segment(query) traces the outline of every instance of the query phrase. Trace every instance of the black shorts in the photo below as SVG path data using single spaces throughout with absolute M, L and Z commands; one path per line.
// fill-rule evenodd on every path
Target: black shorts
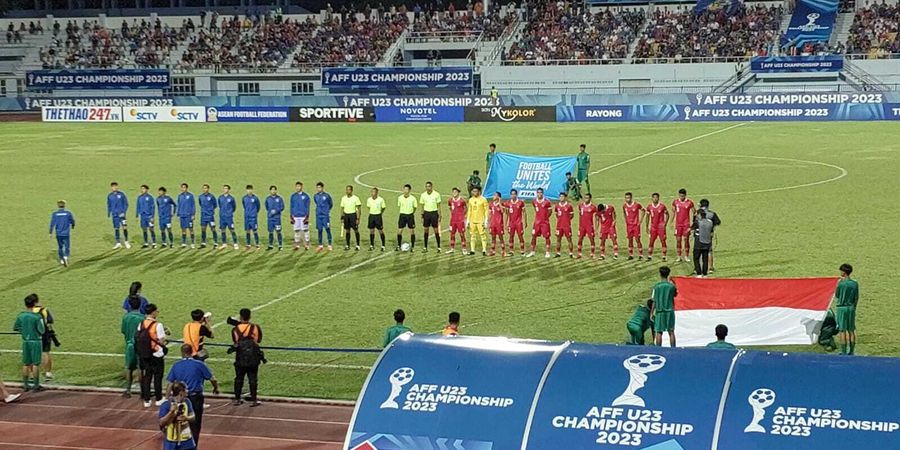
M 356 213 L 350 214 L 344 213 L 341 217 L 344 229 L 358 229 L 358 221 Z
M 52 341 L 48 334 L 45 333 L 42 338 L 42 352 L 47 353 L 51 351 Z
M 402 229 L 404 228 L 415 229 L 415 218 L 414 214 L 400 214 L 398 222 L 398 228 Z
M 438 211 L 427 211 L 423 213 L 423 227 L 428 228 L 436 228 L 440 226 L 439 221 L 439 215 Z
M 382 214 L 370 214 L 368 217 L 368 229 L 372 230 L 375 229 L 379 230 L 383 230 L 383 219 Z

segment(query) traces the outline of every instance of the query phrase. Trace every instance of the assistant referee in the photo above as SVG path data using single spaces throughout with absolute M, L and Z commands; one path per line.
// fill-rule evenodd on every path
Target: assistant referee
M 441 233 L 440 228 L 441 216 L 440 205 L 442 200 L 440 194 L 433 190 L 433 184 L 429 180 L 425 185 L 425 191 L 420 196 L 419 202 L 423 208 L 422 214 L 424 230 L 424 248 L 423 252 L 428 253 L 429 237 L 429 228 L 433 228 L 437 247 L 437 252 L 441 254 Z

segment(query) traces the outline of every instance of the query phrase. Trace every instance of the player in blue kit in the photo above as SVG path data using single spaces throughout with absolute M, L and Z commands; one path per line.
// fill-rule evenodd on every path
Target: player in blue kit
M 320 181 L 316 185 L 316 192 L 313 199 L 316 206 L 316 225 L 318 237 L 318 243 L 317 252 L 323 251 L 323 231 L 327 234 L 328 244 L 328 251 L 333 250 L 333 242 L 332 233 L 330 227 L 330 214 L 333 207 L 333 201 L 331 195 L 324 191 L 324 183 Z
M 121 240 L 120 231 L 124 236 L 124 244 L 125 248 L 130 248 L 131 246 L 128 240 L 128 233 L 126 219 L 126 215 L 128 208 L 128 203 L 127 196 L 123 193 L 119 191 L 119 184 L 114 181 L 110 183 L 111 192 L 108 194 L 107 205 L 108 217 L 112 218 L 112 225 L 114 229 L 115 241 L 114 249 L 118 249 L 122 248 L 123 244 Z
M 281 251 L 283 246 L 282 219 L 282 214 L 285 208 L 283 199 L 277 193 L 277 187 L 273 185 L 270 188 L 270 194 L 266 199 L 265 203 L 267 212 L 268 245 L 267 250 L 273 250 L 274 240 L 273 232 L 277 234 L 278 250 Z
M 290 208 L 291 222 L 293 226 L 293 236 L 294 250 L 299 250 L 302 236 L 305 249 L 308 250 L 310 242 L 309 226 L 310 198 L 308 194 L 303 191 L 303 182 L 297 181 L 295 184 L 295 191 L 290 198 Z
M 202 192 L 198 197 L 198 201 L 200 209 L 201 239 L 200 248 L 205 248 L 207 245 L 207 226 L 211 229 L 213 241 L 213 248 L 218 247 L 218 234 L 216 230 L 215 213 L 217 206 L 217 200 L 215 196 L 209 192 L 210 186 L 207 184 L 202 184 Z
M 136 204 L 135 217 L 139 219 L 139 224 L 142 230 L 143 240 L 142 248 L 148 248 L 152 240 L 152 247 L 156 248 L 157 244 L 156 239 L 156 235 L 154 227 L 154 219 L 156 207 L 156 203 L 154 198 L 149 192 L 149 185 L 141 185 L 140 190 L 141 194 L 138 196 Z M 152 239 L 148 240 L 148 229 L 150 237 Z
M 196 207 L 194 195 L 188 191 L 189 185 L 183 182 L 180 186 L 181 193 L 177 196 L 176 213 L 179 218 L 181 231 L 181 248 L 187 247 L 187 239 L 188 231 L 190 234 L 190 248 L 195 248 L 195 237 L 193 227 L 193 222 L 196 211 Z
M 255 241 L 256 247 L 260 249 L 260 244 L 258 232 L 258 216 L 260 209 L 260 201 L 257 196 L 253 193 L 253 185 L 247 185 L 246 190 L 247 194 L 242 198 L 242 202 L 244 211 L 244 226 L 246 233 L 246 247 L 249 251 L 251 247 L 251 232 L 252 230 Z
M 237 235 L 235 230 L 234 219 L 234 214 L 236 210 L 236 200 L 230 193 L 231 186 L 227 184 L 223 186 L 223 193 L 218 198 L 218 202 L 220 223 L 220 227 L 222 235 L 222 244 L 218 249 L 224 249 L 228 247 L 227 238 L 227 234 L 229 230 L 232 237 L 233 246 L 236 251 L 239 248 Z
M 75 227 L 75 220 L 73 214 L 69 211 L 65 209 L 66 203 L 63 199 L 57 202 L 58 209 L 52 214 L 49 229 L 51 237 L 55 230 L 58 247 L 58 255 L 60 264 L 68 267 L 71 243 L 70 238 L 70 230 Z
M 174 248 L 174 237 L 172 229 L 172 219 L 175 213 L 175 202 L 171 197 L 167 195 L 167 189 L 161 186 L 158 190 L 158 195 L 156 202 L 159 218 L 158 223 L 160 232 L 162 248 L 166 247 L 168 237 L 168 248 Z

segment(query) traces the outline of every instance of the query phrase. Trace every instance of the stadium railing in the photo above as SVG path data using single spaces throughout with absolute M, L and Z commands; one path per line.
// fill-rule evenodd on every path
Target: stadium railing
M 669 57 L 609 59 L 562 59 L 538 60 L 524 59 L 502 60 L 501 65 L 543 66 L 570 65 L 594 65 L 617 64 L 674 64 L 697 63 L 749 63 L 752 56 L 728 56 L 726 57 L 687 57 L 679 58 Z M 887 54 L 882 58 L 876 58 L 866 54 L 851 54 L 841 55 L 846 58 L 854 60 L 869 59 L 900 59 L 900 53 Z
M 417 43 L 439 42 L 446 43 L 475 42 L 480 41 L 483 32 L 471 30 L 473 31 L 410 31 L 406 38 L 406 42 Z

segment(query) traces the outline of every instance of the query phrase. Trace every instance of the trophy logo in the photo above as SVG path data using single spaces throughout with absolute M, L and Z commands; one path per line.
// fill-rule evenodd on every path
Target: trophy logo
M 697 104 L 702 104 L 703 94 L 697 92 L 696 97 Z
M 629 384 L 623 393 L 613 401 L 612 406 L 630 406 L 645 407 L 644 399 L 637 395 L 637 391 L 643 388 L 648 378 L 647 374 L 654 372 L 660 369 L 666 364 L 666 358 L 660 355 L 644 354 L 639 354 L 628 358 L 623 363 L 624 368 L 629 371 L 630 377 Z
M 773 405 L 777 394 L 773 390 L 766 388 L 758 388 L 752 392 L 748 398 L 748 402 L 753 410 L 753 417 L 751 421 L 744 430 L 745 433 L 766 433 L 765 428 L 759 424 L 765 417 L 765 409 Z
M 685 119 L 683 119 L 687 121 L 691 120 L 690 115 L 692 108 L 689 106 L 685 106 L 684 109 Z
M 400 409 L 396 399 L 400 396 L 403 386 L 411 382 L 415 374 L 414 369 L 407 367 L 397 368 L 390 376 L 388 380 L 391 385 L 391 391 L 389 396 L 380 406 L 381 409 Z
M 347 96 L 343 96 L 342 99 L 345 108 L 349 106 L 349 97 Z

